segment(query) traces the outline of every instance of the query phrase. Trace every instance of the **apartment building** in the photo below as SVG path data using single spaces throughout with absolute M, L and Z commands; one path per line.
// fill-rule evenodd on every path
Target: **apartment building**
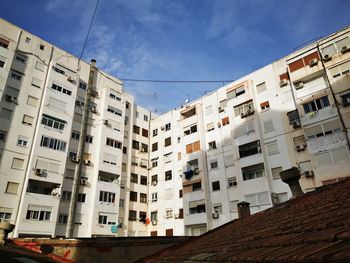
M 125 92 L 122 81 L 99 70 L 95 61 L 87 63 L 4 20 L 0 21 L 0 220 L 8 220 L 16 225 L 14 236 L 65 237 L 198 235 L 237 218 L 237 202 L 248 201 L 254 214 L 292 197 L 288 186 L 281 181 L 279 172 L 297 166 L 301 174 L 301 185 L 304 191 L 312 191 L 318 186 L 340 180 L 350 174 L 349 156 L 350 94 L 350 28 L 346 28 L 314 43 L 308 45 L 279 60 L 274 62 L 204 96 L 158 116 L 136 104 L 133 97 Z

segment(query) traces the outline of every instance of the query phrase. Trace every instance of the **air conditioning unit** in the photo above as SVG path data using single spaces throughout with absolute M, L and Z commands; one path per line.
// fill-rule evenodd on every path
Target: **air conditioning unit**
M 297 88 L 297 90 L 303 88 L 304 84 L 303 82 L 298 82 L 294 84 L 296 90 Z
M 198 173 L 199 175 L 199 168 L 194 168 L 193 173 L 197 175 Z
M 214 219 L 218 219 L 219 217 L 219 213 L 215 212 L 216 213 L 212 213 L 212 218 Z
M 9 102 L 16 102 L 16 97 L 8 95 L 6 95 L 6 101 Z
M 72 76 L 68 76 L 67 79 L 69 82 L 74 82 L 75 80 Z
M 91 112 L 96 113 L 97 113 L 97 108 L 98 107 L 94 106 L 91 108 Z
M 155 186 L 156 186 L 158 182 L 156 181 L 152 181 L 152 185 Z
M 91 92 L 91 96 L 94 97 L 98 97 L 99 94 L 98 93 L 96 90 L 92 90 Z
M 175 214 L 175 219 L 176 219 L 180 218 L 180 214 L 178 213 Z
M 314 172 L 310 170 L 311 171 L 305 171 L 304 173 L 305 177 L 313 177 L 314 176 Z
M 104 125 L 108 126 L 109 122 L 106 118 L 104 121 Z
M 36 168 L 35 171 L 35 175 L 41 176 L 42 174 L 43 176 L 44 169 Z
M 298 150 L 298 152 L 301 151 L 305 150 L 305 145 L 303 144 L 299 144 L 295 146 L 297 152 Z
M 82 185 L 86 185 L 87 183 L 87 179 L 85 178 L 81 178 L 80 181 L 81 186 Z
M 78 100 L 76 100 L 75 103 L 75 105 L 80 106 L 83 104 Z
M 318 63 L 318 59 L 316 58 L 313 59 L 309 61 L 309 66 L 312 67 L 317 65 Z
M 280 84 L 279 82 L 280 87 L 283 87 L 287 85 L 288 84 L 288 80 L 287 79 L 284 79 L 280 80 Z
M 345 107 L 350 105 L 350 98 L 346 98 L 346 99 L 342 101 L 342 105 Z
M 141 162 L 139 165 L 139 166 L 143 168 L 147 168 L 147 165 Z
M 331 60 L 333 58 L 329 55 L 327 54 L 323 56 L 323 61 L 326 62 Z
M 161 130 L 165 130 L 165 126 L 161 126 L 160 130 L 161 128 Z
M 142 147 L 140 150 L 140 153 L 144 153 L 145 151 Z
M 72 156 L 71 159 L 71 161 L 75 163 L 79 163 L 80 159 L 78 156 Z
M 157 225 L 157 221 L 155 219 L 153 222 L 152 220 L 152 225 Z
M 250 115 L 254 114 L 254 110 L 250 109 L 248 111 L 247 109 L 246 115 Z
M 341 48 L 341 52 L 344 53 L 348 52 L 350 49 L 350 47 L 346 46 L 344 46 Z
M 91 161 L 87 159 L 85 160 L 84 161 L 85 166 L 86 165 L 90 165 L 91 163 Z
M 220 107 L 218 107 L 218 111 L 219 113 L 224 111 L 224 108 Z
M 294 129 L 301 127 L 301 123 L 300 119 L 296 119 L 298 120 L 293 120 L 292 125 Z
M 240 115 L 242 119 L 243 118 L 247 116 L 248 115 L 244 112 L 243 111 Z

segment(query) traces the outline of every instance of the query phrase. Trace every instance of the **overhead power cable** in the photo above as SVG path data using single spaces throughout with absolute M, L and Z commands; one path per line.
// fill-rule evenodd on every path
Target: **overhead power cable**
M 127 82 L 142 82 L 161 83 L 221 83 L 232 82 L 235 80 L 159 80 L 141 79 L 121 79 L 122 81 Z

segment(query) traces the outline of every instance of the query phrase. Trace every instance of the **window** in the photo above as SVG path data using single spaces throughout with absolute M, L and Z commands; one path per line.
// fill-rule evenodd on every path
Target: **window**
M 165 218 L 168 219 L 169 219 L 173 217 L 173 210 L 171 209 L 166 209 L 165 213 L 166 211 L 165 215 L 166 213 Z
M 40 71 L 44 72 L 45 70 L 45 64 L 39 61 L 37 61 L 35 67 L 37 69 Z
M 153 160 L 155 161 L 152 161 L 152 168 L 154 168 L 158 166 L 158 164 L 157 160 Z
M 165 172 L 165 181 L 172 180 L 172 170 L 169 170 Z
M 152 152 L 154 152 L 158 150 L 158 143 L 156 142 L 157 143 L 153 143 L 152 146 Z
M 230 212 L 232 213 L 236 213 L 238 211 L 238 207 L 237 206 L 239 202 L 239 200 L 234 200 L 229 202 Z
M 152 222 L 157 221 L 157 211 L 152 211 L 151 214 L 151 220 Z
M 7 185 L 6 189 L 6 193 L 17 194 L 19 185 L 18 183 L 10 182 L 8 182 Z
M 237 97 L 244 94 L 245 93 L 245 89 L 243 84 L 242 86 L 240 86 L 228 92 L 227 93 L 227 100 L 229 100 Z
M 246 116 L 250 115 L 254 113 L 254 105 L 252 100 L 249 101 L 244 103 L 236 106 L 234 106 L 234 112 L 235 116 L 241 116 L 241 118 L 248 117 Z
M 341 76 L 341 75 L 345 75 L 350 72 L 350 61 L 347 61 L 335 67 L 333 67 L 329 69 L 330 73 L 333 77 L 334 78 Z
M 12 209 L 8 208 L 0 208 L 0 221 L 6 221 L 11 220 L 12 213 Z
M 0 141 L 5 141 L 6 136 L 6 132 L 1 130 L 0 131 Z
M 123 154 L 127 154 L 127 147 L 123 146 Z
M 69 191 L 62 191 L 61 198 L 61 200 L 66 201 L 70 201 L 71 199 L 71 194 L 73 194 Z
M 205 205 L 205 201 L 203 200 L 199 200 L 197 201 L 190 201 L 189 204 L 189 214 L 204 213 L 206 212 Z
M 229 177 L 228 180 L 228 186 L 229 188 L 234 187 L 238 186 L 237 185 L 237 181 L 236 177 Z
M 125 204 L 125 200 L 123 199 L 119 199 L 119 208 L 124 208 Z
M 213 209 L 214 213 L 222 214 L 222 204 L 213 204 Z
M 105 215 L 99 215 L 98 223 L 101 224 L 102 224 L 106 225 L 108 221 L 108 217 Z
M 9 41 L 5 39 L 0 37 L 0 47 L 7 49 L 9 45 Z
M 44 50 L 45 48 L 46 47 L 42 44 L 40 44 L 39 48 L 40 50 Z
M 135 113 L 135 117 L 138 118 L 139 118 L 139 112 L 137 110 Z
M 316 99 L 307 103 L 303 104 L 304 112 L 307 113 L 314 112 L 326 107 L 329 107 L 330 105 L 328 98 L 328 96 L 325 96 L 318 99 Z
M 86 194 L 84 193 L 78 193 L 77 198 L 77 202 L 84 203 L 85 203 L 86 199 Z
M 134 140 L 132 142 L 132 148 L 138 150 L 139 150 L 140 146 L 140 143 L 138 141 Z
M 267 102 L 260 103 L 260 106 L 262 111 L 266 111 L 266 110 L 270 109 L 269 101 L 265 101 Z
M 17 142 L 18 147 L 19 146 L 25 147 L 29 144 L 28 143 L 29 138 L 24 136 L 19 135 Z
M 152 185 L 156 185 L 158 182 L 158 175 L 153 175 L 151 178 Z
M 210 151 L 211 150 L 217 149 L 216 145 L 216 141 L 211 141 L 213 142 L 209 142 L 208 146 L 209 146 L 208 150 Z
M 168 154 L 164 154 L 163 159 L 164 163 L 168 163 L 172 161 L 172 153 L 166 153 Z
M 205 109 L 205 113 L 207 116 L 213 113 L 213 107 L 211 104 L 209 107 L 208 105 Z
M 183 196 L 183 190 L 181 188 L 179 191 L 179 198 L 182 198 Z
M 264 82 L 262 83 L 261 83 L 256 86 L 257 92 L 257 93 L 261 93 L 267 90 L 266 85 L 266 83 Z
M 249 135 L 252 132 L 254 132 L 254 125 L 253 121 L 249 121 L 247 122 L 242 124 L 236 127 L 235 126 L 234 133 L 234 137 L 237 138 L 243 136 Z
M 28 44 L 30 44 L 31 40 L 31 38 L 27 37 L 26 36 L 25 42 Z
M 10 74 L 11 78 L 12 78 L 19 81 L 22 79 L 22 73 L 12 70 L 11 75 Z
M 169 137 L 164 140 L 165 146 L 166 147 L 171 145 L 171 137 Z
M 61 224 L 67 224 L 68 220 L 68 214 L 59 214 L 58 223 Z
M 93 136 L 89 135 L 86 135 L 85 140 L 86 143 L 93 143 Z
M 213 160 L 211 161 L 210 162 L 210 169 L 213 170 L 218 168 L 218 164 L 217 160 Z
M 64 102 L 56 99 L 52 97 L 49 97 L 49 104 L 48 102 L 49 107 L 50 107 L 57 110 L 62 112 L 66 112 L 66 108 L 67 104 Z
M 148 138 L 148 130 L 143 128 L 142 129 L 142 136 Z
M 116 194 L 111 192 L 100 191 L 99 198 L 99 200 L 100 202 L 113 203 L 115 202 L 115 198 Z
M 258 164 L 242 168 L 243 180 L 245 181 L 254 179 L 259 178 L 264 176 L 264 165 L 265 164 L 262 163 Z
M 62 93 L 70 96 L 72 93 L 71 91 L 65 88 L 63 88 L 63 87 L 56 84 L 52 84 L 51 88 L 54 90 L 58 91 Z
M 10 120 L 11 118 L 12 112 L 13 111 L 5 108 L 2 108 L 0 113 L 0 117 L 5 119 Z
M 276 167 L 271 169 L 272 177 L 274 179 L 280 179 L 280 172 L 282 172 L 282 167 Z
M 140 203 L 147 203 L 147 194 L 143 193 L 140 193 Z
M 129 219 L 128 217 L 129 221 L 136 221 L 137 215 L 137 211 L 131 210 L 129 210 Z
M 208 123 L 207 126 L 207 130 L 208 132 L 214 130 L 215 128 L 214 123 L 212 122 L 210 123 Z
M 130 108 L 130 102 L 126 101 L 126 105 L 125 108 L 128 109 Z
M 143 185 L 147 185 L 147 176 L 142 176 L 141 174 L 140 179 L 140 184 Z
M 24 115 L 23 118 L 22 122 L 23 124 L 31 126 L 33 123 L 34 118 L 30 116 L 26 115 Z
M 134 173 L 131 173 L 130 181 L 133 183 L 138 183 L 138 175 Z
M 177 159 L 179 162 L 182 158 L 182 156 L 181 152 L 178 152 L 177 155 Z
M 267 133 L 275 131 L 273 123 L 273 121 L 271 118 L 270 120 L 263 122 L 264 128 L 264 132 Z
M 43 147 L 51 149 L 65 152 L 66 148 L 66 142 L 62 141 L 58 139 L 48 137 L 44 136 L 42 136 L 40 144 L 41 147 Z
M 34 205 L 29 205 L 26 216 L 26 219 L 30 220 L 49 221 L 51 220 L 51 212 L 52 208 L 51 207 L 47 207 Z
M 226 117 L 222 118 L 221 122 L 222 124 L 222 126 L 228 125 L 229 123 L 229 117 Z
M 71 138 L 77 140 L 81 139 L 80 138 L 80 132 L 76 131 L 72 131 Z
M 196 191 L 202 190 L 202 187 L 201 182 L 196 182 L 198 183 L 193 183 L 192 186 L 192 190 L 193 192 Z
M 24 165 L 24 161 L 26 160 L 14 157 L 13 159 L 11 168 L 16 169 L 23 170 Z
M 0 56 L 0 68 L 4 68 L 6 60 L 6 58 L 2 56 Z
M 217 191 L 220 190 L 220 181 L 214 181 L 216 182 L 212 182 L 212 187 L 213 191 Z
M 49 115 L 43 114 L 42 118 L 41 123 L 42 124 L 46 127 L 54 128 L 55 129 L 59 130 L 63 130 L 65 126 L 67 123 L 66 121 L 53 117 Z M 73 137 L 73 132 L 72 134 L 72 139 Z M 79 138 L 80 137 L 76 138 L 79 139 Z
M 279 152 L 278 145 L 277 141 L 272 141 L 274 142 L 266 143 L 266 145 L 267 151 L 269 155 L 271 155 L 278 154 Z
M 133 127 L 133 133 L 138 134 L 140 134 L 140 127 L 135 125 Z
M 153 129 L 152 134 L 153 132 L 153 137 L 157 136 L 158 134 L 158 129 Z
M 258 141 L 254 141 L 243 145 L 241 145 L 237 148 L 239 148 L 239 154 L 240 158 L 242 158 L 253 155 L 257 154 L 261 152 L 260 143 L 259 139 Z
M 137 202 L 137 192 L 131 191 L 130 192 L 130 201 Z
M 157 192 L 155 192 L 151 194 L 151 201 L 153 202 L 157 202 L 158 198 Z
M 184 135 L 187 136 L 185 135 L 190 135 L 190 134 L 198 132 L 197 131 L 197 125 L 194 125 L 184 131 Z
M 109 97 L 115 100 L 120 101 L 121 101 L 120 95 L 116 95 L 115 93 L 119 94 L 120 93 L 114 91 L 109 93 Z
M 167 123 L 166 125 L 165 123 L 165 131 L 167 131 L 171 129 L 171 123 Z
M 200 141 L 196 141 L 196 142 L 186 145 L 186 154 L 189 154 L 200 150 Z
M 141 143 L 141 152 L 146 153 L 148 153 L 148 145 L 143 143 Z
M 319 125 L 315 125 L 311 127 L 305 128 L 305 137 L 306 135 L 309 139 L 313 139 L 319 137 L 337 133 L 341 130 L 341 125 L 339 119 L 335 119 L 327 122 L 325 122 Z
M 112 113 L 118 116 L 122 116 L 122 110 L 116 108 L 112 106 L 108 105 L 107 110 L 107 111 Z
M 173 198 L 173 189 L 166 189 L 165 192 L 165 200 L 169 200 Z
M 108 146 L 112 146 L 110 147 L 121 149 L 122 147 L 122 143 L 118 141 L 111 138 L 108 138 L 107 136 L 106 141 L 106 145 Z
M 250 203 L 251 206 L 255 206 L 266 205 L 270 204 L 270 201 L 269 192 L 261 192 L 257 193 L 248 195 L 245 195 L 245 200 Z
M 31 85 L 35 87 L 40 88 L 41 86 L 42 81 L 41 80 L 34 77 L 32 79 Z
M 32 96 L 28 96 L 27 100 L 27 104 L 34 107 L 37 107 L 38 103 L 38 98 Z
M 148 115 L 144 115 L 144 121 L 148 122 L 149 118 L 148 119 Z
M 86 90 L 87 88 L 87 84 L 85 83 L 80 82 L 79 84 L 79 88 L 83 90 Z

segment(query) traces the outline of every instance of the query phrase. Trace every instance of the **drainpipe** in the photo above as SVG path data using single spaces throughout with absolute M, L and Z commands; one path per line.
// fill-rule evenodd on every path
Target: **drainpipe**
M 85 140 L 87 133 L 89 112 L 90 108 L 90 104 L 92 95 L 94 82 L 97 71 L 96 64 L 96 60 L 92 59 L 91 62 L 88 82 L 87 93 L 85 97 L 83 114 L 79 145 L 77 156 L 79 161 L 77 162 L 74 177 L 73 179 L 72 192 L 69 209 L 67 226 L 66 235 L 67 238 L 73 238 L 75 218 L 77 205 L 77 199 L 79 191 L 80 181 L 82 172 L 83 162 L 82 158 L 84 154 L 85 150 Z
M 329 86 L 337 111 L 340 121 L 343 127 L 343 130 L 346 134 L 346 138 L 348 147 L 350 150 L 350 143 L 347 131 L 344 120 L 340 112 L 336 98 L 331 84 L 325 67 L 323 59 L 322 59 L 319 45 L 322 39 L 318 41 L 316 46 L 317 48 L 318 54 L 319 52 L 321 64 L 325 74 L 326 80 Z

